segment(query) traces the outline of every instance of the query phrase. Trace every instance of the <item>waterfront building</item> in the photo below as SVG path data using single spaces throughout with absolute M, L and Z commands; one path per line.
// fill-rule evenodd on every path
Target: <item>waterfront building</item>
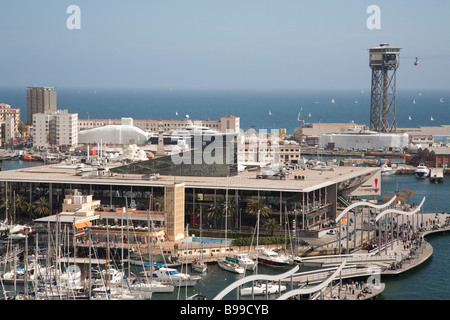
M 0 145 L 3 146 L 13 145 L 16 131 L 15 130 L 15 121 L 13 117 L 8 116 L 1 124 L 0 129 L 1 127 L 1 134 L 0 132 L 1 138 Z
M 33 121 L 33 115 L 37 113 L 43 113 L 55 111 L 57 110 L 57 96 L 56 91 L 54 87 L 28 87 L 27 92 L 27 124 L 31 125 Z
M 351 148 L 358 149 L 401 148 L 407 147 L 409 138 L 406 133 L 401 134 L 366 131 L 348 131 L 346 132 L 325 134 L 320 137 L 319 142 L 319 147 L 326 148 L 331 144 L 337 148 L 346 149 Z
M 158 133 L 160 128 L 160 123 L 164 133 L 172 131 L 170 130 L 178 129 L 185 126 L 185 120 L 169 120 L 137 119 L 133 119 L 133 125 L 144 131 Z M 240 118 L 230 115 L 222 117 L 219 121 L 210 119 L 199 121 L 193 120 L 194 124 L 201 124 L 201 125 L 218 131 L 224 133 L 232 131 L 237 133 L 240 129 Z M 79 130 L 91 129 L 110 125 L 122 125 L 122 119 L 78 119 Z
M 185 222 L 192 226 L 202 206 L 204 210 L 214 204 L 225 202 L 227 194 L 233 209 L 230 213 L 230 228 L 241 226 L 254 226 L 255 218 L 244 214 L 248 203 L 256 199 L 262 200 L 271 208 L 272 214 L 282 225 L 295 219 L 299 228 L 308 229 L 311 233 L 317 232 L 336 217 L 336 211 L 340 201 L 347 198 L 360 186 L 371 178 L 379 171 L 379 167 L 344 167 L 336 166 L 317 170 L 305 168 L 292 170 L 284 179 L 277 179 L 277 175 L 260 177 L 260 171 L 245 170 L 232 176 L 210 176 L 206 168 L 201 175 L 178 175 L 176 168 L 169 173 L 152 176 L 145 171 L 139 172 L 99 174 L 95 169 L 90 175 L 77 175 L 77 166 L 55 165 L 40 166 L 38 170 L 30 168 L 0 172 L 0 193 L 9 195 L 13 189 L 16 194 L 22 194 L 26 201 L 33 202 L 43 196 L 48 200 L 53 213 L 62 212 L 61 200 L 64 195 L 73 193 L 76 188 L 83 194 L 91 195 L 105 205 L 111 207 L 125 207 L 127 199 L 133 199 L 140 210 L 155 211 L 155 199 L 165 195 L 165 187 L 177 184 L 184 184 L 184 208 Z
M 406 157 L 406 163 L 411 165 L 416 166 L 421 163 L 425 164 L 429 168 L 450 168 L 450 147 L 424 147 L 419 149 L 413 153 L 411 152 L 409 156 Z
M 134 125 L 134 120 L 131 118 L 122 118 L 119 124 L 111 124 L 90 129 L 82 130 L 78 132 L 78 142 L 85 144 L 96 144 L 100 143 L 110 145 L 130 145 L 134 144 L 139 145 L 146 145 L 150 137 L 149 133 L 146 132 Z
M 33 146 L 36 148 L 46 148 L 50 146 L 67 147 L 73 147 L 78 145 L 78 132 L 77 125 L 78 113 L 70 113 L 66 110 L 57 110 L 55 111 L 48 111 L 45 113 L 37 113 L 33 115 Z
M 366 130 L 367 128 L 365 125 L 352 122 L 347 123 L 306 123 L 303 125 L 294 129 L 294 133 L 293 137 L 297 142 L 301 143 L 305 143 L 313 146 L 319 144 L 319 137 L 325 134 L 335 133 L 344 131 L 348 131 L 350 129 L 357 131 Z
M 5 122 L 9 118 L 13 120 L 13 128 L 14 132 L 18 132 L 18 129 L 20 121 L 20 108 L 13 108 L 9 105 L 4 103 L 0 103 L 0 122 Z
M 420 126 L 416 128 L 398 128 L 397 131 L 399 133 L 407 133 L 410 137 L 412 143 L 427 144 L 429 147 L 429 144 L 439 143 L 444 145 L 450 142 L 450 125 L 441 125 L 437 126 Z

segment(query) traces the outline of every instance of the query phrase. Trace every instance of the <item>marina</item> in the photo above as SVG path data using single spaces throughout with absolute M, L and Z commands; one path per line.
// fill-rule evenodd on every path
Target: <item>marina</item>
M 426 244 L 423 250 L 414 257 L 407 258 L 410 253 L 408 249 L 404 249 L 402 242 L 387 246 L 387 255 L 383 255 L 385 248 L 381 249 L 382 254 L 369 256 L 356 252 L 349 256 L 344 255 L 337 257 L 329 256 L 305 257 L 293 264 L 280 269 L 265 266 L 261 264 L 258 267 L 258 273 L 275 275 L 290 269 L 295 265 L 301 266 L 302 270 L 292 277 L 281 282 L 288 289 L 282 290 L 283 294 L 287 291 L 297 288 L 308 283 L 311 287 L 315 283 L 326 281 L 332 271 L 345 259 L 350 267 L 343 272 L 334 280 L 333 289 L 328 286 L 322 291 L 323 299 L 336 299 L 338 292 L 345 293 L 345 299 L 361 299 L 378 297 L 382 299 L 389 287 L 384 281 L 388 282 L 391 277 L 404 273 L 408 276 L 410 270 L 416 269 L 429 260 L 433 253 L 432 245 Z M 200 277 L 200 281 L 193 286 L 174 286 L 174 292 L 158 293 L 154 292 L 151 299 L 185 299 L 193 295 L 204 296 L 208 299 L 213 299 L 216 294 L 229 283 L 240 279 L 244 276 L 223 270 L 214 262 L 208 262 L 208 271 Z M 401 188 L 404 184 L 409 186 L 415 181 L 423 187 L 429 187 L 428 197 L 430 201 L 426 210 L 435 209 L 438 214 L 440 228 L 433 229 L 434 224 L 427 224 L 427 230 L 422 233 L 426 238 L 435 233 L 444 233 L 448 230 L 445 226 L 446 220 L 446 214 L 438 213 L 442 211 L 440 207 L 435 207 L 432 201 L 436 189 L 428 181 L 418 180 L 412 175 L 386 176 L 384 193 L 388 193 L 397 187 Z M 366 290 L 358 298 L 358 294 L 352 294 L 351 283 L 352 279 L 363 279 L 369 277 L 374 270 L 361 270 L 362 265 L 378 266 L 382 270 L 381 275 L 382 283 L 377 290 Z M 402 268 L 391 270 L 391 266 L 394 261 L 398 261 L 398 257 L 405 257 Z M 320 240 L 322 245 L 328 241 L 335 249 L 339 244 L 330 240 L 331 234 Z M 424 217 L 419 217 L 420 221 L 430 221 L 435 220 L 436 214 L 425 214 Z M 187 270 L 196 275 L 189 265 L 177 269 L 181 271 Z M 341 278 L 344 282 L 343 287 L 349 291 L 339 290 L 338 284 Z M 278 291 L 274 294 L 269 294 L 268 298 L 275 299 L 281 296 Z M 240 299 L 252 299 L 251 295 L 244 292 Z M 265 295 L 254 294 L 253 299 L 266 299 Z M 435 187 L 446 187 L 446 182 Z M 245 275 L 254 274 L 250 271 L 246 271 Z M 229 297 L 233 297 L 237 294 L 232 292 Z M 12 284 L 4 283 L 7 287 Z M 105 264 L 105 259 L 100 261 Z M 78 262 L 88 261 L 85 259 Z M 214 286 L 210 287 L 209 282 Z
M 449 43 L 441 40 L 449 29 L 448 4 L 396 3 L 345 5 L 333 2 L 304 4 L 296 1 L 251 3 L 207 2 L 196 5 L 179 1 L 172 5 L 162 2 L 116 3 L 84 2 L 63 7 L 46 0 L 21 4 L 10 2 L 4 6 L 4 62 L 0 91 L 0 300 L 25 301 L 32 307 L 14 310 L 33 316 L 44 314 L 41 305 L 50 301 L 84 301 L 103 317 L 143 312 L 144 316 L 183 317 L 297 317 L 329 314 L 312 304 L 353 301 L 351 308 L 326 309 L 339 313 L 357 310 L 398 311 L 402 317 L 418 307 L 378 308 L 378 301 L 450 300 L 449 260 L 450 196 Z M 116 304 L 96 307 L 94 301 L 112 301 Z M 78 302 L 68 310 L 82 311 Z

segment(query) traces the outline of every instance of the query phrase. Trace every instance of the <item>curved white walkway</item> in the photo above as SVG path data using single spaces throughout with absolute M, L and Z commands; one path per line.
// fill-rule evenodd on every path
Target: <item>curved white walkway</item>
M 328 279 L 316 286 L 309 287 L 307 288 L 303 288 L 292 290 L 280 296 L 277 300 L 285 300 L 290 297 L 297 295 L 308 294 L 316 292 L 328 286 L 328 284 L 336 278 L 340 273 L 346 264 L 346 263 L 345 259 L 340 266 Z
M 344 210 L 343 212 L 338 215 L 335 219 L 336 222 L 339 222 L 342 217 L 349 211 L 357 207 L 362 206 L 366 206 L 371 207 L 377 209 L 382 209 L 389 206 L 390 205 L 394 202 L 397 196 L 395 194 L 394 197 L 392 199 L 385 203 L 381 205 L 376 205 L 372 203 L 363 201 L 357 202 L 352 204 L 345 209 Z
M 388 213 L 395 213 L 405 215 L 409 215 L 407 216 L 413 215 L 419 211 L 421 211 L 420 210 L 422 206 L 425 201 L 426 197 L 424 197 L 422 201 L 416 209 L 408 212 L 394 209 L 388 209 L 382 212 L 378 215 L 376 216 L 375 220 L 377 221 L 381 218 Z
M 234 289 L 248 282 L 253 281 L 261 280 L 274 281 L 278 281 L 285 278 L 289 277 L 299 270 L 299 266 L 296 266 L 292 269 L 284 273 L 275 275 L 268 275 L 260 274 L 248 276 L 238 280 L 234 282 L 221 291 L 217 296 L 212 299 L 215 300 L 220 300 L 226 295 Z

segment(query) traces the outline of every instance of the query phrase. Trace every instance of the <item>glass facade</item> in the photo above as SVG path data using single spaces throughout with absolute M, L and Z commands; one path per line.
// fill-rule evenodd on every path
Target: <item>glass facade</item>
M 203 213 L 204 223 L 213 223 L 207 217 L 208 210 L 215 204 L 224 204 L 228 193 L 229 212 L 228 228 L 237 230 L 243 227 L 255 227 L 256 217 L 249 215 L 246 211 L 247 206 L 253 199 L 260 199 L 272 210 L 272 216 L 281 222 L 290 221 L 296 216 L 298 220 L 297 226 L 301 228 L 303 224 L 310 227 L 319 224 L 323 221 L 335 215 L 335 198 L 331 186 L 308 192 L 297 192 L 229 189 L 201 188 L 185 187 L 185 221 L 193 227 L 198 226 L 200 209 Z M 131 200 L 135 201 L 137 210 L 157 210 L 155 200 L 160 197 L 164 197 L 164 186 L 155 186 L 104 184 L 44 183 L 26 182 L 8 182 L 6 187 L 6 182 L 0 182 L 0 195 L 4 198 L 8 189 L 8 200 L 11 205 L 15 195 L 20 194 L 26 202 L 33 202 L 43 197 L 47 200 L 54 214 L 61 212 L 65 195 L 72 194 L 75 189 L 85 195 L 92 194 L 94 200 L 100 200 L 102 206 L 120 208 L 130 204 Z M 224 220 L 217 221 L 217 227 L 224 226 Z
M 215 147 L 211 144 L 202 148 L 203 149 L 185 151 L 180 153 L 134 163 L 114 168 L 110 170 L 112 173 L 125 174 L 146 174 L 151 175 L 155 174 L 185 176 L 197 176 L 220 177 L 233 176 L 237 175 L 237 145 L 233 142 L 229 148 L 225 147 Z

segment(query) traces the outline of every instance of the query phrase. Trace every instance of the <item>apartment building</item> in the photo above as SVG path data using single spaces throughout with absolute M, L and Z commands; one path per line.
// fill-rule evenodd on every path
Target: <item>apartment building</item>
M 13 108 L 8 104 L 4 103 L 0 103 L 0 122 L 5 122 L 8 118 L 12 118 L 14 123 L 14 128 L 13 128 L 15 132 L 18 132 L 18 128 L 20 121 L 20 108 Z
M 70 113 L 66 110 L 58 110 L 52 112 L 33 114 L 33 146 L 39 148 L 46 148 L 50 146 L 70 147 L 78 144 L 78 113 Z
M 43 113 L 55 111 L 57 110 L 57 98 L 56 91 L 54 87 L 28 87 L 27 92 L 27 124 L 31 125 L 33 120 L 33 115 L 37 113 Z

